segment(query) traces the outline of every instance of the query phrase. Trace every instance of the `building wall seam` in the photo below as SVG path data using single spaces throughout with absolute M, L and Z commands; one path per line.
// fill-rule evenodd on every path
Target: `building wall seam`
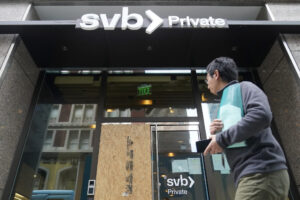
M 298 81 L 300 81 L 300 71 L 297 63 L 289 47 L 288 48 L 288 44 L 287 44 L 285 35 L 281 34 L 280 33 L 280 38 L 285 51 L 286 51 L 287 54 L 289 58 L 295 72 L 298 78 Z
M 0 71 L 0 88 L 1 88 L 5 75 L 6 70 L 7 72 L 7 67 L 9 62 L 12 57 L 12 53 L 14 52 L 15 48 L 16 44 L 15 46 L 16 40 L 16 36 L 15 36 L 12 43 L 9 48 L 9 49 L 1 66 Z
M 265 4 L 265 5 L 267 12 L 271 19 L 271 21 L 275 21 L 275 18 L 268 4 Z

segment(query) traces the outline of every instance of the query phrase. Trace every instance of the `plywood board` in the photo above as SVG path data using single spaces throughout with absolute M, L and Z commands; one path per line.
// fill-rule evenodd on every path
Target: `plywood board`
M 139 200 L 152 200 L 152 186 L 151 179 L 152 181 L 151 168 L 151 140 L 150 125 L 141 123 L 132 123 L 134 124 L 118 125 L 114 124 L 110 125 L 104 125 L 102 126 L 97 173 L 96 183 L 95 200 L 118 200 L 122 199 Z

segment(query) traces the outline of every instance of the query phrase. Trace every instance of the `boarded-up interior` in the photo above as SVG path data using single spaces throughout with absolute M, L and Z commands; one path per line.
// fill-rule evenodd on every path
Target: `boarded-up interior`
M 97 174 L 96 183 L 95 200 L 117 200 L 121 199 L 140 200 L 152 200 L 151 165 L 151 154 L 150 125 L 139 123 L 134 124 L 122 125 L 112 124 L 114 125 L 103 125 L 102 127 Z

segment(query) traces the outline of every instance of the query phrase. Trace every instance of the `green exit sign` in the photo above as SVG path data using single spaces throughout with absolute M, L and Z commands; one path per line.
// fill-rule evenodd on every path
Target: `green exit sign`
M 138 86 L 137 90 L 137 94 L 138 96 L 142 96 L 151 95 L 151 91 L 152 85 L 150 84 L 146 84 L 144 85 Z

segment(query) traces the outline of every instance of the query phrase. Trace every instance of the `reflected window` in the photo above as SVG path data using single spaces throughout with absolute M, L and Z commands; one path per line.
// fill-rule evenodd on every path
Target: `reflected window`
M 56 147 L 64 147 L 65 145 L 66 134 L 66 130 L 57 130 L 55 134 L 55 137 L 53 146 Z
M 73 111 L 72 122 L 80 122 L 82 121 L 83 109 L 83 105 L 75 105 Z
M 50 123 L 54 123 L 58 121 L 59 112 L 60 110 L 60 106 L 58 105 L 53 105 L 53 107 L 50 114 L 50 120 L 49 118 Z
M 67 149 L 74 150 L 74 149 L 78 149 L 79 141 L 79 131 L 77 130 L 70 130 L 69 135 L 68 144 Z
M 62 190 L 74 190 L 76 185 L 77 170 L 77 166 L 70 166 L 72 167 L 68 167 L 65 169 L 60 170 L 58 174 L 58 182 L 57 189 Z

